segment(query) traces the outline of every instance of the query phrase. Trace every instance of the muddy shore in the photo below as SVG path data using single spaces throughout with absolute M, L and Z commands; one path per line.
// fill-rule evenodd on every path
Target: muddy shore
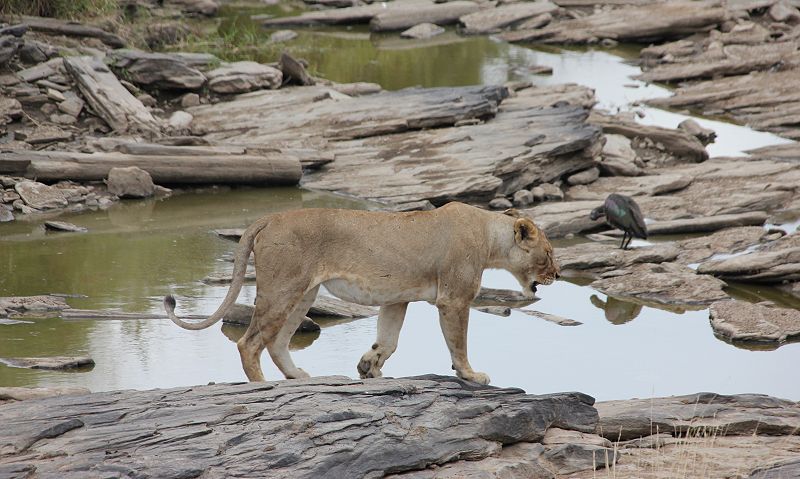
M 529 83 L 385 91 L 379 84 L 328 82 L 301 59 L 276 57 L 272 63 L 228 62 L 209 54 L 151 52 L 98 25 L 77 25 L 50 19 L 4 17 L 0 37 L 0 221 L 36 221 L 69 212 L 106 208 L 125 199 L 168 197 L 172 190 L 207 185 L 296 185 L 372 201 L 387 210 L 430 209 L 455 200 L 500 210 L 514 206 L 535 219 L 551 238 L 588 239 L 555 251 L 567 276 L 635 304 L 683 310 L 709 308 L 713 333 L 728 342 L 777 348 L 800 339 L 796 309 L 768 302 L 754 304 L 731 297 L 731 283 L 774 285 L 800 298 L 800 241 L 793 225 L 800 216 L 800 148 L 793 144 L 757 149 L 747 157 L 709 157 L 706 149 L 715 133 L 689 122 L 676 129 L 644 125 L 631 114 L 597 110 L 595 91 L 580 85 L 535 86 Z M 0 415 L 13 425 L 0 440 L 0 475 L 37 478 L 56 466 L 78 478 L 87 472 L 120 471 L 120 463 L 151 474 L 190 477 L 248 471 L 256 462 L 284 474 L 313 476 L 343 458 L 372 458 L 351 471 L 360 476 L 457 477 L 480 470 L 487 477 L 590 477 L 608 466 L 619 477 L 668 477 L 688 449 L 703 459 L 691 464 L 697 476 L 724 469 L 726 475 L 765 478 L 797 473 L 798 404 L 769 397 L 708 395 L 592 405 L 593 399 L 573 392 L 544 399 L 512 390 L 475 388 L 451 378 L 406 378 L 372 383 L 325 377 L 307 382 L 273 382 L 263 386 L 221 385 L 184 389 L 30 399 L 48 392 L 0 391 Z M 266 29 L 325 24 L 366 24 L 375 32 L 407 30 L 424 22 L 457 28 L 460 35 L 493 35 L 510 42 L 612 46 L 620 42 L 638 42 L 642 80 L 675 84 L 673 97 L 648 100 L 648 105 L 700 112 L 798 140 L 795 92 L 800 15 L 796 1 L 681 2 L 635 1 L 436 2 L 413 0 L 404 6 L 399 1 L 350 7 L 351 2 L 309 2 L 315 9 L 304 14 L 263 20 Z M 618 250 L 619 234 L 588 215 L 611 192 L 635 197 L 647 219 L 652 238 L 628 251 Z M 278 402 L 297 397 L 306 408 L 288 422 L 318 425 L 289 434 L 264 453 L 260 448 L 255 416 L 284 421 L 265 397 Z M 183 15 L 213 16 L 219 7 L 211 0 L 168 2 L 166 7 L 140 0 L 131 7 L 155 12 L 167 7 Z M 108 400 L 131 411 L 161 415 L 175 427 L 167 430 L 160 421 L 93 420 Z M 185 447 L 212 438 L 192 464 L 168 470 L 135 451 L 144 446 L 185 463 Z M 198 424 L 198 410 L 179 404 L 189 396 L 198 401 L 229 396 L 230 403 L 209 407 Z M 76 437 L 90 443 L 111 441 L 99 466 L 92 466 L 102 448 L 73 449 Z M 432 416 L 469 418 L 462 423 L 431 427 Z M 398 409 L 380 419 L 361 412 L 377 406 Z M 19 311 L 0 300 L 0 317 L 16 318 Z M 68 422 L 47 414 L 63 407 L 73 412 Z M 81 458 L 67 464 L 44 459 L 66 454 Z M 462 412 L 449 410 L 448 394 L 458 398 Z M 435 35 L 436 28 L 421 26 L 413 35 Z M 238 448 L 253 459 L 245 464 L 234 457 Z M 405 455 L 385 452 L 414 443 Z M 427 397 L 435 398 L 424 411 L 415 409 Z M 339 411 L 326 395 L 342 397 Z M 17 420 L 34 412 L 37 424 Z M 756 450 L 737 462 L 730 456 Z M 237 436 L 235 427 L 255 428 Z M 563 419 L 576 410 L 580 420 Z

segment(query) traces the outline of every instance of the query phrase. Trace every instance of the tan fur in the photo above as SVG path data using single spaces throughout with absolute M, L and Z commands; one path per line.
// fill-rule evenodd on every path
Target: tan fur
M 247 258 L 252 250 L 255 254 L 257 286 L 256 310 L 247 331 L 238 344 L 245 373 L 251 381 L 264 381 L 259 358 L 265 347 L 286 378 L 308 377 L 307 373 L 295 366 L 288 352 L 289 340 L 314 300 L 320 284 L 343 299 L 363 304 L 380 306 L 377 339 L 371 350 L 364 354 L 357 366 L 361 377 L 380 377 L 383 363 L 395 351 L 407 304 L 414 301 L 429 301 L 436 305 L 440 314 L 440 324 L 452 358 L 452 365 L 459 377 L 487 385 L 489 376 L 472 370 L 467 357 L 467 332 L 469 305 L 478 292 L 483 269 L 496 268 L 511 271 L 528 295 L 534 283 L 549 284 L 558 276 L 559 270 L 550 244 L 545 235 L 532 221 L 511 210 L 502 215 L 459 203 L 451 203 L 434 211 L 398 213 L 327 209 L 303 209 L 265 216 L 248 228 L 241 238 L 235 260 L 233 280 L 225 300 L 214 314 L 201 323 L 186 323 L 174 315 L 174 297 L 164 298 L 168 316 L 177 324 L 188 329 L 202 329 L 218 321 L 235 301 L 242 286 Z

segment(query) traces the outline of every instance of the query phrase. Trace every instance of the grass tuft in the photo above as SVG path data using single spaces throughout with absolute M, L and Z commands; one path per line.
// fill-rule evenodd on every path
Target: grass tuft
M 48 17 L 73 19 L 104 15 L 117 8 L 117 0 L 0 0 L 0 14 L 25 15 L 30 15 Z

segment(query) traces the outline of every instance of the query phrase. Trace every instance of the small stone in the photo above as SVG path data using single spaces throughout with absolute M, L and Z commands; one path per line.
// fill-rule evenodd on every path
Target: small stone
M 525 207 L 531 205 L 534 201 L 533 195 L 530 191 L 526 190 L 520 190 L 515 192 L 513 196 L 513 205 L 517 207 Z
M 155 107 L 157 104 L 157 100 L 152 96 L 146 93 L 142 93 L 136 97 L 144 106 L 149 107 Z
M 122 198 L 143 198 L 153 196 L 155 190 L 155 186 L 149 173 L 135 166 L 134 167 L 118 168 L 112 168 L 109 172 L 108 178 L 106 182 L 109 192 Z M 101 198 L 98 205 L 103 206 L 104 202 L 108 198 Z M 112 202 L 108 200 L 109 205 Z
M 264 88 L 275 89 L 280 87 L 283 82 L 283 74 L 281 70 L 251 61 L 241 61 L 228 64 L 214 70 L 207 72 L 208 84 L 209 89 L 215 93 L 224 94 L 242 93 Z
M 489 202 L 489 208 L 497 210 L 503 210 L 511 208 L 513 206 L 511 202 L 507 199 L 503 197 L 495 198 Z
M 37 127 L 32 130 L 15 132 L 15 139 L 25 141 L 31 144 L 39 144 L 71 140 L 73 135 L 69 132 L 67 132 L 55 126 L 49 125 L 43 125 Z
M 534 197 L 535 201 L 542 201 L 561 200 L 564 198 L 564 194 L 559 187 L 553 184 L 549 183 L 545 183 L 533 188 L 531 191 Z
M 618 46 L 619 43 L 615 40 L 609 38 L 605 38 L 600 41 L 600 43 L 603 47 L 612 48 Z
M 678 128 L 683 130 L 700 140 L 703 145 L 707 145 L 714 142 L 716 138 L 716 134 L 713 130 L 703 127 L 693 119 L 686 119 L 678 125 Z
M 58 109 L 65 113 L 74 117 L 78 117 L 84 106 L 84 102 L 77 98 L 68 98 L 68 99 L 58 104 Z
M 64 95 L 61 91 L 52 88 L 48 88 L 46 93 L 49 99 L 50 99 L 57 102 L 65 101 L 66 99 Z
M 430 23 L 421 23 L 410 28 L 404 31 L 399 35 L 403 38 L 416 39 L 427 39 L 441 34 L 445 32 L 445 29 L 437 25 Z
M 0 222 L 9 222 L 14 220 L 15 218 L 12 212 L 4 208 L 0 208 Z
M 40 106 L 40 111 L 44 114 L 48 116 L 54 114 L 57 110 L 58 112 L 58 108 L 55 104 L 51 103 L 45 103 Z
M 77 121 L 75 117 L 70 115 L 64 114 L 54 114 L 49 117 L 51 122 L 58 124 L 65 125 L 71 125 L 76 123 Z
M 782 0 L 771 6 L 768 12 L 769 16 L 776 22 L 796 24 L 800 22 L 800 11 L 785 0 Z
M 280 30 L 273 32 L 270 36 L 270 41 L 274 43 L 284 42 L 289 41 L 297 37 L 299 35 L 295 31 L 291 30 Z
M 321 329 L 320 325 L 318 324 L 310 318 L 306 317 L 302 322 L 296 331 L 305 333 L 320 331 Z
M 8 203 L 12 203 L 20 198 L 19 194 L 12 190 L 7 190 L 9 191 L 4 191 L 0 197 L 0 202 Z
M 190 126 L 192 122 L 194 117 L 190 114 L 184 111 L 175 111 L 170 117 L 168 121 L 168 126 L 176 130 L 187 130 Z
M 187 108 L 200 105 L 200 96 L 196 93 L 187 93 L 181 97 L 180 103 L 182 108 Z
M 599 170 L 597 167 L 593 167 L 578 173 L 572 175 L 567 178 L 567 183 L 570 185 L 582 185 L 589 184 L 593 182 L 598 179 L 599 175 Z

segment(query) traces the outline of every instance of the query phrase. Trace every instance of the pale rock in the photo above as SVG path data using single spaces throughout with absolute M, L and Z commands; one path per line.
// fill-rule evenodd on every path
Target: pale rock
M 188 130 L 193 120 L 193 116 L 191 114 L 184 111 L 175 111 L 170 117 L 168 121 L 169 127 L 175 130 Z
M 584 185 L 589 184 L 593 182 L 598 179 L 599 175 L 599 170 L 597 167 L 593 167 L 578 173 L 572 175 L 567 178 L 566 182 L 570 185 Z
M 279 30 L 274 32 L 270 36 L 270 42 L 275 43 L 285 42 L 292 40 L 298 36 L 296 32 L 292 30 Z
M 182 108 L 187 108 L 200 105 L 200 96 L 196 93 L 187 93 L 181 97 L 180 104 Z
M 135 166 L 134 167 L 118 168 L 112 168 L 109 172 L 106 182 L 109 192 L 122 198 L 143 198 L 153 196 L 155 190 L 155 186 L 149 173 Z M 101 198 L 98 202 L 101 207 L 104 206 L 104 200 L 108 198 Z
M 512 202 L 507 199 L 503 197 L 493 198 L 489 203 L 489 208 L 497 210 L 503 210 L 513 207 Z
M 210 90 L 216 93 L 225 94 L 242 93 L 264 88 L 273 89 L 279 88 L 282 83 L 283 75 L 281 71 L 275 68 L 252 61 L 242 61 L 228 64 L 208 72 L 207 74 L 209 81 L 208 85 Z
M 444 28 L 431 23 L 421 23 L 401 32 L 400 36 L 403 38 L 416 39 L 428 39 L 446 32 Z
M 521 207 L 525 207 L 531 205 L 534 201 L 533 195 L 530 191 L 526 190 L 520 190 L 515 192 L 513 196 L 513 202 L 514 206 Z
M 617 134 L 605 134 L 606 142 L 603 148 L 600 162 L 598 166 L 603 174 L 609 176 L 638 176 L 643 174 L 643 162 L 639 159 L 631 146 L 631 142 L 627 137 Z
M 27 206 L 38 209 L 50 209 L 68 206 L 68 201 L 62 192 L 57 188 L 34 181 L 23 181 L 18 183 L 14 186 L 16 191 Z

